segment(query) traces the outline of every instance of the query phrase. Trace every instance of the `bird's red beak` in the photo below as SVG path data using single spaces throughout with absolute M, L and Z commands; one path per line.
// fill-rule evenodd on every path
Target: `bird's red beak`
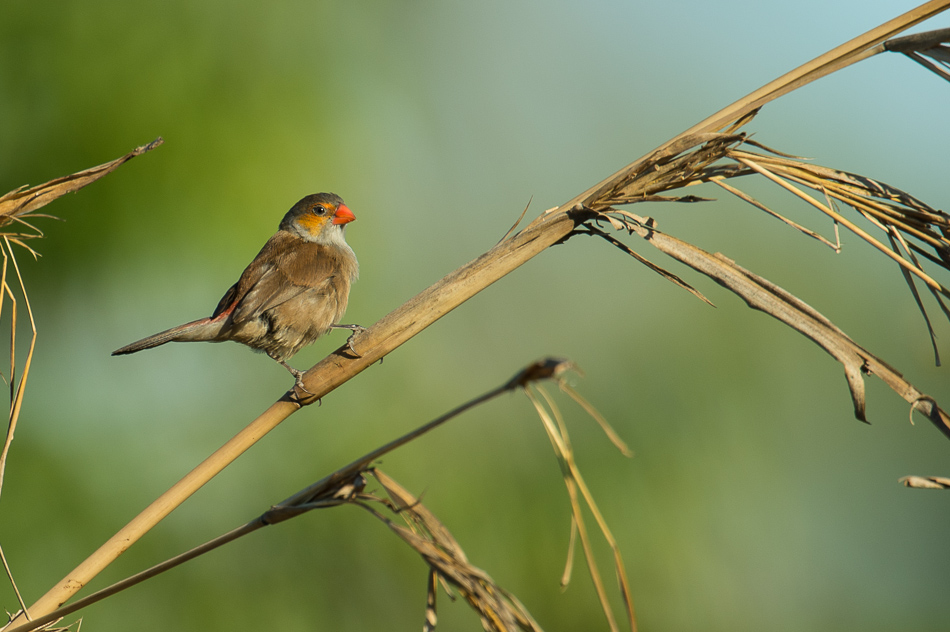
M 332 222 L 334 224 L 345 224 L 354 221 L 356 218 L 350 209 L 344 204 L 340 204 L 335 213 Z

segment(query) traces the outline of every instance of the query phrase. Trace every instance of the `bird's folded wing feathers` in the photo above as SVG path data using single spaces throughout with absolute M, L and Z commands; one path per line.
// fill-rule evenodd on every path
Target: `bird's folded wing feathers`
M 333 281 L 334 272 L 339 269 L 335 259 L 339 257 L 333 248 L 318 244 L 305 242 L 294 244 L 293 248 L 278 242 L 298 238 L 278 234 L 266 244 L 254 262 L 248 266 L 241 278 L 225 295 L 215 312 L 215 316 L 227 310 L 235 304 L 232 315 L 233 322 L 238 323 L 257 318 L 264 312 L 298 296 L 305 292 L 324 293 Z M 272 250 L 277 250 L 277 264 L 258 265 L 258 259 L 273 261 Z
M 217 318 L 231 307 L 236 300 L 238 284 L 236 283 L 230 287 L 221 299 L 215 309 L 211 317 L 212 320 Z
M 232 315 L 233 322 L 238 323 L 257 318 L 263 313 L 280 305 L 306 292 L 313 292 L 320 293 L 323 288 L 329 284 L 329 279 L 325 279 L 322 283 L 311 286 L 297 285 L 289 281 L 285 275 L 278 269 L 274 268 L 265 273 L 260 279 L 244 296 L 238 303 Z

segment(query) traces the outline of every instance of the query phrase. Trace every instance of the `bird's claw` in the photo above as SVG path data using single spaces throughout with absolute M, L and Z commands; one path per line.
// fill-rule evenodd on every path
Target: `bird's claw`
M 304 384 L 302 378 L 303 373 L 299 372 L 294 374 L 295 378 L 295 384 L 294 388 L 299 390 L 311 396 L 315 395 L 307 389 Z
M 361 355 L 355 349 L 353 343 L 356 336 L 363 333 L 367 331 L 366 327 L 356 326 L 359 328 L 354 329 L 346 341 L 347 347 L 355 356 L 360 357 Z
M 311 397 L 315 397 L 315 394 L 311 392 L 304 386 L 302 378 L 303 373 L 298 371 L 295 375 L 295 383 L 293 393 L 299 405 L 305 404 L 297 393 L 297 388 Z M 322 406 L 322 398 L 317 398 L 316 402 L 318 406 Z
M 349 351 L 356 357 L 361 357 L 361 354 L 357 352 L 354 346 L 354 340 L 356 336 L 366 332 L 368 329 L 360 325 L 352 324 L 341 325 L 335 324 L 330 326 L 333 328 L 337 328 L 348 329 L 352 332 L 347 339 L 346 344 Z
M 309 391 L 305 386 L 303 382 L 303 378 L 304 372 L 294 368 L 288 364 L 282 359 L 273 355 L 270 356 L 283 366 L 294 376 L 295 380 L 294 389 L 298 389 L 308 395 L 313 396 L 314 394 Z

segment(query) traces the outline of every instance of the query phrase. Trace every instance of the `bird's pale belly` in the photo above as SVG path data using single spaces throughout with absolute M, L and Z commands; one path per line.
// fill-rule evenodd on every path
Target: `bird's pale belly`
M 325 294 L 318 297 L 298 298 L 266 311 L 258 318 L 245 321 L 230 328 L 225 337 L 277 358 L 287 359 L 328 332 L 333 324 L 339 320 L 345 310 L 345 305 L 340 306 L 338 302 Z

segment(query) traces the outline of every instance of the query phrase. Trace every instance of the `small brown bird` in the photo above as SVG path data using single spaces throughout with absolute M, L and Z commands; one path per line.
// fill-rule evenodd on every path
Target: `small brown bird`
M 358 278 L 358 264 L 355 254 L 343 237 L 345 225 L 357 219 L 340 197 L 331 193 L 319 193 L 305 197 L 294 205 L 283 218 L 277 232 L 266 243 L 238 280 L 224 295 L 211 316 L 175 327 L 118 349 L 112 355 L 130 354 L 170 342 L 221 341 L 233 340 L 265 353 L 288 369 L 296 380 L 295 385 L 303 390 L 302 372 L 287 364 L 286 359 L 334 328 L 348 328 L 355 333 L 363 328 L 357 325 L 336 324 L 345 312 L 351 283 Z

